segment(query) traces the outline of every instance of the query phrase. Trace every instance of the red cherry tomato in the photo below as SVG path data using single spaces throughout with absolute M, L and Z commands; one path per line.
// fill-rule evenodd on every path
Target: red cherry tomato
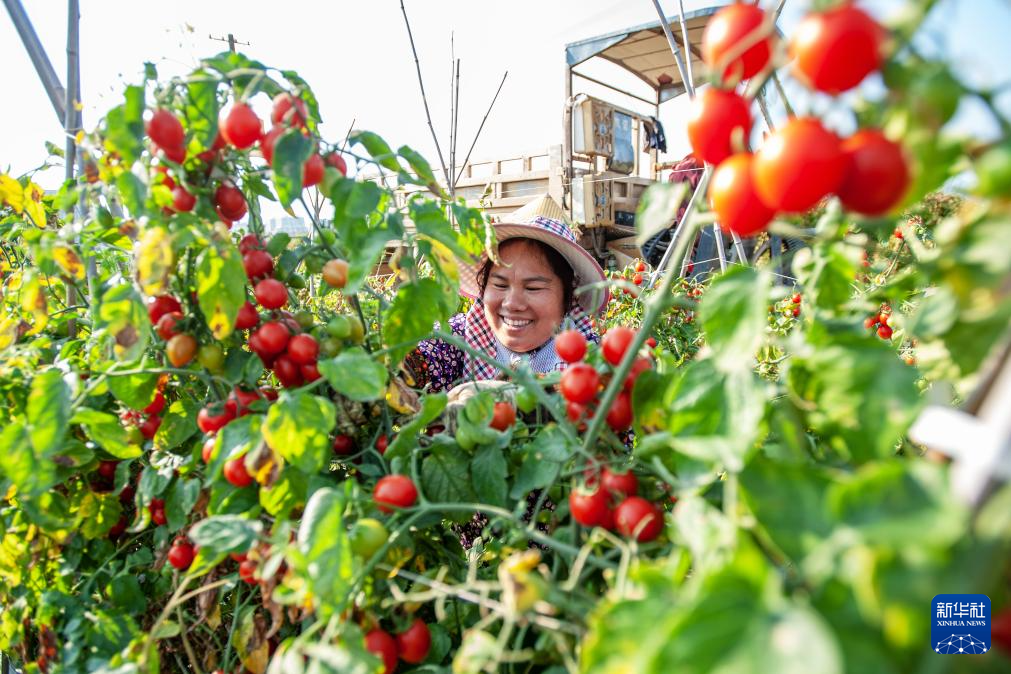
M 263 136 L 260 141 L 260 149 L 263 156 L 267 163 L 272 165 L 274 146 L 279 136 L 283 134 L 287 129 L 282 126 L 275 126 Z
M 250 585 L 255 585 L 257 582 L 255 575 L 257 568 L 257 561 L 250 559 L 244 559 L 240 562 L 238 571 L 241 580 Z
M 274 96 L 271 117 L 272 123 L 276 125 L 283 124 L 298 127 L 304 127 L 308 116 L 307 107 L 305 103 L 302 99 L 294 97 L 290 93 L 284 92 Z
M 495 402 L 493 417 L 490 423 L 490 427 L 503 432 L 514 425 L 516 420 L 516 414 L 515 409 L 511 403 L 503 401 Z
M 663 530 L 663 512 L 653 504 L 645 499 L 637 496 L 631 496 L 620 503 L 614 510 L 615 525 L 619 533 L 627 537 L 635 537 L 638 542 L 648 542 L 658 537 Z
M 607 492 L 599 487 L 592 491 L 577 489 L 570 492 L 569 497 L 570 511 L 574 520 L 582 526 L 587 527 L 599 526 L 606 520 L 609 510 Z
M 844 207 L 851 211 L 867 215 L 881 215 L 887 213 L 901 201 L 911 181 L 909 165 L 901 145 L 888 139 L 879 130 L 867 129 L 859 131 L 842 143 L 842 150 L 846 156 L 848 167 L 844 178 L 837 192 Z
M 239 220 L 246 215 L 248 208 L 244 195 L 239 189 L 234 186 L 226 184 L 222 184 L 215 190 L 214 200 L 216 207 L 225 218 L 229 220 L 235 221 Z
M 882 339 L 891 339 L 893 330 L 887 325 L 881 325 L 877 330 L 878 336 Z
M 229 395 L 229 400 L 234 406 L 238 416 L 244 416 L 250 413 L 250 406 L 261 398 L 256 391 L 248 391 L 236 386 Z
M 410 627 L 396 636 L 396 640 L 400 658 L 411 664 L 419 664 L 425 660 L 429 652 L 431 644 L 431 637 L 429 629 L 425 622 L 419 618 L 415 618 Z
M 291 337 L 287 347 L 287 354 L 294 362 L 300 365 L 306 365 L 313 364 L 317 361 L 319 350 L 319 345 L 315 338 L 307 334 L 299 334 Z
M 702 58 L 712 72 L 722 65 L 723 69 L 722 77 L 724 81 L 730 80 L 735 81 L 750 78 L 762 70 L 769 63 L 774 37 L 773 27 L 771 21 L 766 21 L 765 13 L 757 6 L 738 2 L 720 9 L 707 24 L 702 37 Z M 763 31 L 767 34 L 756 42 L 757 31 Z M 744 40 L 748 40 L 751 46 L 741 52 Z M 723 62 L 733 54 L 740 54 L 728 62 Z
M 255 327 L 259 322 L 259 315 L 254 305 L 247 300 L 240 309 L 237 315 L 235 325 L 235 330 L 245 330 Z
M 313 153 L 303 166 L 303 188 L 307 188 L 316 185 L 322 181 L 324 175 L 325 167 L 322 157 L 318 154 Z
M 571 401 L 566 402 L 566 414 L 569 420 L 573 422 L 576 422 L 586 418 L 589 416 L 587 406 L 583 404 Z
M 635 381 L 642 372 L 652 369 L 653 364 L 649 357 L 640 356 L 635 359 L 623 385 L 623 390 L 627 392 L 631 393 L 633 389 Z
M 265 353 L 270 354 L 278 354 L 284 351 L 290 339 L 290 332 L 287 326 L 279 322 L 274 321 L 265 323 L 258 329 L 254 333 L 257 337 Z
M 821 199 L 837 189 L 845 176 L 848 163 L 838 136 L 825 128 L 817 118 L 793 118 L 770 135 L 755 155 L 753 170 L 755 190 L 764 204 L 771 209 L 789 212 L 804 212 L 815 206 Z
M 288 297 L 287 289 L 283 283 L 273 278 L 267 278 L 258 282 L 254 289 L 254 294 L 259 304 L 265 308 L 270 309 L 279 309 L 287 303 Z
M 641 260 L 636 263 L 635 267 L 635 271 L 638 272 L 645 272 L 646 270 L 646 264 L 642 261 Z
M 166 399 L 161 391 L 157 391 L 152 402 L 141 411 L 149 415 L 159 415 L 164 408 L 166 403 Z
M 181 540 L 177 539 L 171 547 L 168 553 L 168 562 L 175 568 L 179 570 L 185 570 L 190 567 L 195 556 L 194 546 L 186 540 Z
M 153 498 L 148 507 L 152 522 L 159 526 L 166 524 L 167 520 L 164 508 L 164 499 Z
M 222 135 L 226 141 L 239 149 L 246 149 L 253 145 L 262 136 L 262 126 L 261 121 L 252 109 L 244 103 L 236 103 L 225 118 L 220 128 Z
M 139 425 L 139 429 L 144 438 L 149 440 L 154 438 L 162 422 L 162 418 L 156 415 L 150 415 L 144 422 Z
M 621 391 L 617 395 L 606 416 L 606 423 L 616 432 L 623 432 L 629 429 L 633 420 L 633 414 L 630 396 L 627 392 Z
M 146 131 L 150 139 L 161 148 L 166 149 L 182 148 L 185 142 L 185 133 L 182 125 L 176 117 L 167 110 L 161 109 L 156 111 L 146 125 Z
M 375 447 L 377 451 L 381 454 L 385 454 L 388 447 L 388 438 L 386 434 L 382 434 L 375 440 Z
M 716 165 L 734 153 L 731 141 L 736 133 L 741 133 L 740 142 L 746 142 L 751 129 L 752 122 L 748 103 L 744 98 L 733 91 L 707 86 L 692 102 L 687 123 L 687 133 L 695 156 L 703 161 Z M 640 264 L 643 268 L 636 271 L 644 271 L 645 265 Z
M 304 383 L 300 367 L 288 354 L 284 354 L 277 357 L 274 361 L 272 367 L 274 373 L 281 385 L 286 388 L 296 388 Z
M 147 310 L 150 320 L 153 325 L 157 324 L 159 319 L 164 315 L 171 312 L 181 312 L 182 308 L 180 302 L 175 297 L 168 295 L 162 295 L 148 298 L 147 303 Z
M 101 477 L 107 480 L 113 480 L 115 477 L 116 468 L 119 462 L 117 461 L 104 460 L 99 463 L 97 471 Z
M 253 478 L 248 472 L 245 465 L 245 457 L 239 457 L 227 461 L 224 466 L 223 473 L 226 480 L 231 484 L 242 489 L 252 483 Z
M 172 190 L 173 204 L 173 210 L 180 212 L 191 212 L 196 203 L 196 198 L 184 188 L 181 186 L 177 186 Z
M 417 500 L 417 490 L 413 482 L 409 477 L 402 475 L 388 475 L 383 477 L 376 483 L 373 493 L 373 499 L 381 511 L 389 513 L 395 508 L 404 508 L 412 506 Z
M 753 155 L 742 153 L 731 156 L 722 162 L 713 174 L 709 187 L 709 195 L 710 205 L 723 229 L 733 232 L 743 237 L 751 236 L 765 229 L 776 213 L 763 204 L 756 193 L 752 170 L 753 162 Z
M 333 444 L 333 450 L 335 454 L 342 455 L 349 455 L 353 453 L 354 449 L 354 440 L 351 436 L 344 434 L 338 434 L 335 438 Z
M 322 376 L 318 369 L 316 362 L 313 362 L 308 364 L 304 364 L 299 367 L 304 381 L 308 383 L 318 380 Z
M 585 356 L 587 348 L 587 343 L 585 338 L 579 331 L 570 329 L 559 333 L 555 338 L 555 348 L 556 352 L 561 359 L 569 363 L 573 363 L 582 360 Z
M 327 155 L 325 159 L 325 163 L 340 172 L 342 176 L 346 176 L 347 172 L 346 162 L 338 153 L 334 152 Z
M 560 389 L 563 396 L 567 401 L 583 404 L 588 403 L 596 397 L 599 386 L 599 375 L 593 366 L 583 363 L 572 363 L 562 373 L 560 383 Z
M 201 454 L 202 459 L 205 464 L 209 464 L 212 459 L 213 453 L 216 443 L 216 436 L 211 436 L 206 439 L 202 447 Z
M 156 333 L 163 339 L 168 341 L 181 332 L 176 324 L 184 318 L 182 312 L 171 312 L 160 317 L 155 327 Z
M 825 11 L 810 13 L 803 19 L 794 32 L 788 49 L 794 64 L 794 74 L 811 88 L 832 94 L 837 94 L 857 86 L 866 76 L 880 67 L 884 57 L 882 44 L 886 36 L 885 31 L 866 13 L 847 1 Z
M 260 250 L 264 249 L 264 242 L 256 235 L 251 233 L 243 236 L 240 240 L 238 246 L 240 253 L 244 255 L 253 250 Z
M 392 674 L 396 668 L 398 656 L 398 649 L 396 640 L 388 633 L 381 629 L 377 628 L 368 632 L 365 636 L 365 646 L 368 651 L 380 657 L 384 664 L 383 674 Z
M 626 327 L 618 326 L 610 329 L 604 334 L 601 343 L 601 351 L 605 360 L 613 366 L 617 366 L 625 355 L 629 347 L 636 335 L 636 331 Z
M 273 258 L 266 250 L 253 250 L 243 256 L 243 266 L 248 278 L 254 280 L 270 276 L 273 272 Z
M 602 472 L 601 477 L 601 486 L 604 491 L 620 498 L 637 495 L 638 481 L 634 473 L 630 470 L 623 473 L 616 473 L 605 467 Z
M 224 404 L 212 403 L 207 405 L 198 412 L 197 419 L 198 428 L 205 434 L 210 434 L 215 433 L 229 423 L 235 416 L 235 403 L 228 401 Z

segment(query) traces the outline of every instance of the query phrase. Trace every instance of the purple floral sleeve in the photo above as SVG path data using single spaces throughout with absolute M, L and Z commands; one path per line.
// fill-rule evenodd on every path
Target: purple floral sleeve
M 435 392 L 447 390 L 457 383 L 462 378 L 465 354 L 453 345 L 436 339 L 420 341 L 416 350 L 409 355 L 406 360 L 415 377 L 417 386 Z M 462 339 L 464 335 L 465 314 L 459 313 L 450 318 L 449 322 L 452 333 Z

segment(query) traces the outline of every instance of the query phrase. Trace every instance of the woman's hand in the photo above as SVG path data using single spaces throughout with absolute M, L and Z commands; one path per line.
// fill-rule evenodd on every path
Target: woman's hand
M 506 398 L 511 401 L 514 399 L 516 388 L 513 382 L 497 380 L 480 380 L 482 381 L 467 382 L 456 386 L 448 392 L 448 408 L 454 405 L 461 406 L 470 398 L 481 392 L 490 390 L 499 392 Z

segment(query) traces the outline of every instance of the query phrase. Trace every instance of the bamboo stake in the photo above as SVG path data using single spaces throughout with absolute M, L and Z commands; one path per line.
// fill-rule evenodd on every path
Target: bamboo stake
M 404 0 L 400 0 L 400 5 L 405 22 L 416 67 L 417 74 L 427 120 L 436 148 L 442 170 L 444 175 L 448 175 L 446 164 L 437 135 L 432 122 L 430 111 L 424 87 L 423 79 L 420 68 L 420 62 L 418 58 L 409 21 L 406 12 L 403 1 Z
M 462 164 L 461 164 L 459 173 L 454 176 L 452 183 L 454 187 L 459 180 L 470 158 L 472 152 L 480 136 L 481 132 L 496 101 L 508 75 L 508 71 L 506 71 L 492 100 L 488 108 L 476 133 L 472 143 Z

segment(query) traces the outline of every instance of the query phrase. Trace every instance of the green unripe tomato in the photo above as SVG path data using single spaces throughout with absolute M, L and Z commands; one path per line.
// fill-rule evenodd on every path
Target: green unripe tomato
M 526 389 L 521 389 L 516 396 L 516 404 L 518 409 L 525 413 L 529 413 L 536 409 L 537 403 L 536 395 L 532 392 Z
M 311 255 L 305 259 L 304 262 L 307 272 L 312 275 L 321 273 L 325 260 L 315 255 Z
M 126 429 L 127 442 L 132 445 L 142 445 L 145 441 L 143 434 L 137 426 L 130 425 Z
M 351 549 L 354 554 L 363 559 L 370 559 L 385 544 L 389 537 L 389 533 L 383 523 L 373 518 L 364 518 L 355 523 L 349 534 Z
M 199 364 L 210 372 L 216 374 L 220 373 L 223 369 L 224 363 L 224 352 L 221 346 L 217 344 L 207 344 L 200 347 L 198 351 L 197 358 Z
M 363 343 L 365 336 L 365 332 L 364 327 L 358 317 L 351 314 L 348 318 L 350 325 L 350 331 L 349 338 L 352 343 L 359 345 Z
M 1006 142 L 989 149 L 976 161 L 975 165 L 978 181 L 976 192 L 982 196 L 1011 198 L 1011 143 Z
M 300 289 L 304 289 L 306 285 L 305 279 L 300 275 L 296 273 L 290 273 L 285 280 L 287 285 L 293 288 Z
M 321 355 L 328 357 L 333 357 L 340 353 L 342 346 L 341 341 L 331 337 L 327 337 L 319 341 L 319 350 Z
M 322 230 L 321 237 L 324 243 L 329 246 L 333 246 L 336 242 L 336 234 L 331 230 Z
M 315 322 L 315 319 L 311 311 L 306 310 L 301 310 L 294 314 L 296 322 L 304 329 L 312 328 Z
M 346 315 L 336 315 L 328 323 L 326 329 L 329 335 L 337 339 L 347 339 L 351 333 L 351 325 Z

